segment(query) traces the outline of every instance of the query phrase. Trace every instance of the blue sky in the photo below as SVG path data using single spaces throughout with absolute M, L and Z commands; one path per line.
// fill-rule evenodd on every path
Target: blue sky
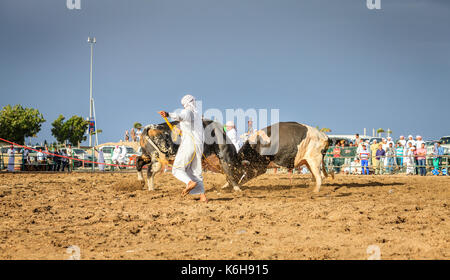
M 62 114 L 68 118 L 75 114 L 87 117 L 89 113 L 89 46 L 86 41 L 88 36 L 96 36 L 94 75 L 94 96 L 96 104 L 98 127 L 103 130 L 99 142 L 118 141 L 136 120 L 144 124 L 162 122 L 157 110 L 174 110 L 180 106 L 179 100 L 186 93 L 190 93 L 203 101 L 203 108 L 233 108 L 280 109 L 280 121 L 294 121 L 333 129 L 333 134 L 362 132 L 365 126 L 371 134 L 372 128 L 391 128 L 396 136 L 403 134 L 421 134 L 428 140 L 449 134 L 450 70 L 450 0 L 381 0 L 383 10 L 368 10 L 364 0 L 165 0 L 81 0 L 81 10 L 68 10 L 65 0 L 1 0 L 0 5 L 0 105 L 21 104 L 38 108 L 47 120 L 35 141 L 54 141 L 50 131 L 52 121 Z

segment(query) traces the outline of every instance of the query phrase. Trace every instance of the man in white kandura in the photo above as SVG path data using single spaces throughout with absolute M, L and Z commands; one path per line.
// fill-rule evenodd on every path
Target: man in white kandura
M 126 161 L 127 150 L 125 146 L 123 145 L 122 144 L 120 155 L 118 157 L 118 161 L 120 165 L 124 165 Z
M 179 127 L 181 130 L 181 142 L 173 164 L 172 173 L 176 178 L 186 184 L 186 188 L 182 192 L 182 196 L 186 196 L 188 194 L 200 194 L 200 201 L 207 202 L 207 199 L 205 195 L 202 173 L 202 159 L 204 138 L 204 134 L 202 118 L 197 111 L 195 99 L 192 95 L 187 95 L 182 98 L 181 103 L 185 109 L 178 113 L 169 113 L 164 111 L 160 111 L 159 114 L 164 117 L 169 117 L 180 122 Z
M 227 136 L 235 147 L 238 153 L 243 144 L 242 143 L 241 139 L 238 137 L 236 129 L 233 121 L 228 121 L 226 124 L 226 132 Z
M 116 164 L 120 163 L 118 161 L 120 154 L 121 151 L 118 145 L 116 145 L 113 151 L 113 153 L 111 159 L 111 160 L 113 164 Z

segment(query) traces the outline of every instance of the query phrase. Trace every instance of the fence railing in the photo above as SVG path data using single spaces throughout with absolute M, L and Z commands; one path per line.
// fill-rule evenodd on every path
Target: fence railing
M 76 158 L 72 159 L 58 157 L 46 156 L 42 159 L 39 160 L 35 155 L 29 156 L 25 156 L 21 153 L 14 153 L 14 160 L 6 153 L 0 152 L 0 170 L 7 170 L 13 172 L 25 171 L 36 172 L 70 172 L 74 171 L 79 172 L 108 171 L 129 170 L 134 169 L 134 166 L 125 166 L 114 164 L 111 159 L 106 159 L 104 163 L 92 162 Z
M 403 155 L 387 156 L 371 156 L 366 159 L 368 161 L 363 163 L 361 159 L 357 155 L 345 156 L 336 156 L 332 154 L 327 154 L 324 160 L 327 170 L 331 171 L 332 169 L 335 173 L 362 174 L 364 173 L 361 171 L 368 169 L 369 174 L 399 174 L 403 173 L 410 174 L 424 175 L 431 172 L 435 175 L 448 175 L 448 169 L 450 165 L 450 155 L 432 155 L 420 156 L 416 155 L 412 156 Z
M 38 160 L 34 157 L 28 157 L 24 158 L 23 154 L 15 153 L 13 162 L 7 154 L 2 152 L 0 154 L 0 170 L 17 171 L 52 172 L 69 172 L 76 171 L 83 172 L 104 170 L 107 171 L 130 170 L 135 168 L 131 166 L 119 168 L 113 165 L 113 163 L 110 159 L 106 159 L 104 164 L 85 162 L 81 160 L 71 160 L 64 158 L 47 157 L 43 160 Z M 418 174 L 432 172 L 436 174 L 448 175 L 448 171 L 450 164 L 450 155 L 427 155 L 424 160 L 419 161 L 416 156 L 382 156 L 380 160 L 376 160 L 374 156 L 370 156 L 367 161 L 367 166 L 369 174 L 399 174 L 403 173 L 410 174 Z M 345 148 L 343 148 L 340 155 L 336 156 L 331 153 L 327 153 L 324 158 L 325 166 L 328 171 L 332 170 L 336 173 L 362 174 L 362 166 L 361 161 L 354 161 L 359 158 L 355 151 L 348 149 L 347 154 Z

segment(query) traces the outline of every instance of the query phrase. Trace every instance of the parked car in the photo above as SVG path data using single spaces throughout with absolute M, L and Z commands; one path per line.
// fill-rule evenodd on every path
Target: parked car
M 73 148 L 74 156 L 82 160 L 89 161 L 96 161 L 96 158 L 94 157 L 86 151 L 82 149 L 77 148 Z M 88 162 L 83 162 L 79 161 L 80 165 L 86 167 L 92 167 L 92 163 Z
M 112 157 L 115 146 L 103 146 L 99 148 L 99 150 L 103 151 L 105 163 L 112 163 Z M 126 154 L 125 163 L 123 164 L 127 165 L 130 164 L 130 157 L 131 159 L 134 158 L 136 156 L 138 156 L 138 154 L 132 147 L 126 146 L 125 145 L 126 150 Z M 121 149 L 120 153 L 122 153 L 122 146 L 119 146 L 120 150 Z

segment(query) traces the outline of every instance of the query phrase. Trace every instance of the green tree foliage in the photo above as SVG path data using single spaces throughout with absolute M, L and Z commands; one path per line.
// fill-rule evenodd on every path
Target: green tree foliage
M 59 115 L 59 117 L 51 124 L 53 128 L 51 130 L 52 135 L 54 136 L 58 143 L 64 143 L 68 138 L 67 131 L 65 131 L 64 126 L 64 122 L 65 118 L 63 115 Z
M 89 125 L 89 122 L 85 120 L 79 116 L 73 116 L 68 120 L 64 122 L 65 118 L 63 115 L 60 115 L 52 124 L 53 127 L 51 131 L 53 136 L 56 138 L 59 143 L 63 143 L 68 140 L 70 144 L 75 145 L 84 141 L 87 139 L 86 132 Z
M 385 130 L 381 128 L 380 128 L 376 131 L 379 136 L 381 136 L 381 134 L 385 132 Z
M 142 126 L 142 124 L 138 122 L 135 122 L 133 126 L 135 129 L 140 129 Z
M 0 112 L 0 137 L 13 142 L 20 144 L 24 144 L 26 136 L 27 137 L 35 136 L 41 129 L 41 125 L 46 121 L 41 113 L 37 109 L 29 108 L 24 108 L 20 105 L 16 105 L 13 107 L 10 105 L 6 105 Z

